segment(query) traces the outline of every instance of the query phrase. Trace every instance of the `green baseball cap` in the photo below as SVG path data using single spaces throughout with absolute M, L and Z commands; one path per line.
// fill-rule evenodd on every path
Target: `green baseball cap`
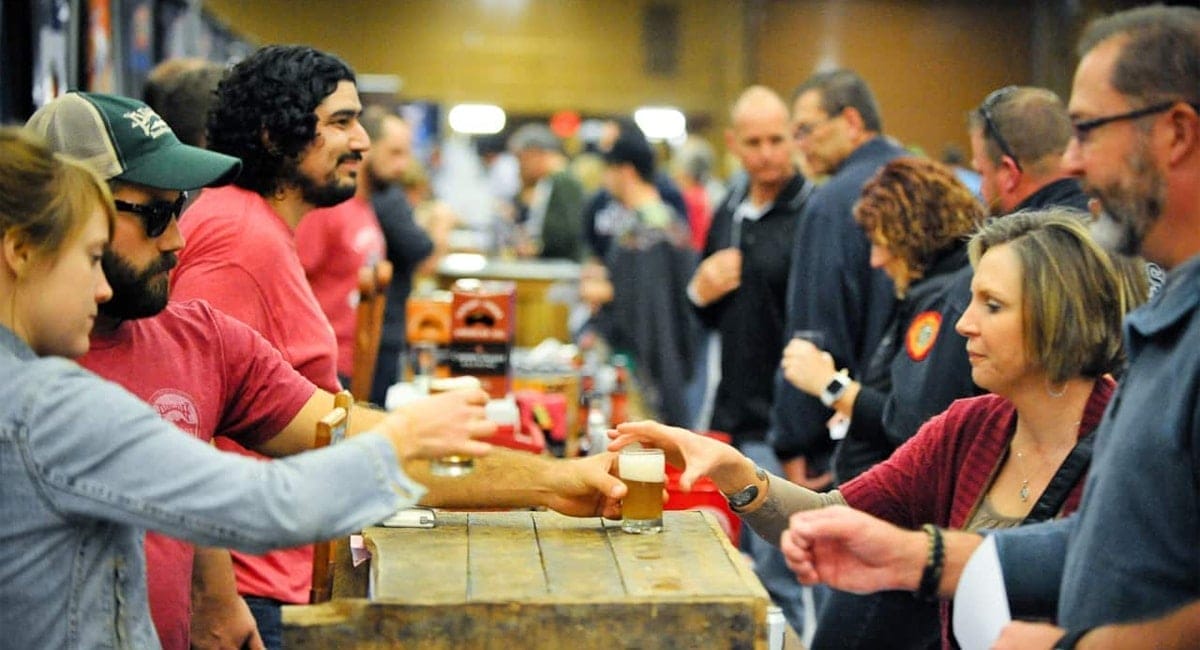
M 115 95 L 79 92 L 70 92 L 44 105 L 27 122 L 26 127 L 45 139 L 53 150 L 82 160 L 107 180 L 118 180 L 166 190 L 186 190 L 228 184 L 240 173 L 241 161 L 237 158 L 181 143 L 164 120 L 142 101 Z

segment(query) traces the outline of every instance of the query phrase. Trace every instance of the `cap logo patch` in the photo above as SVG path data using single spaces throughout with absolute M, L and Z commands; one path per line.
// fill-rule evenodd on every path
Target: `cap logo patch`
M 942 315 L 936 311 L 926 311 L 917 315 L 913 320 L 905 336 L 905 342 L 906 352 L 913 361 L 919 362 L 924 360 L 929 354 L 937 339 L 942 321 Z
M 163 119 L 149 107 L 143 107 L 136 110 L 124 113 L 123 117 L 129 120 L 133 128 L 141 129 L 146 137 L 156 139 L 162 135 L 171 133 L 171 129 Z

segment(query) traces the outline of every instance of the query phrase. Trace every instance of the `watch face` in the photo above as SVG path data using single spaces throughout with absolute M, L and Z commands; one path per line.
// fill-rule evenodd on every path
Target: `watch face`
M 831 394 L 835 394 L 845 386 L 845 381 L 842 375 L 836 375 L 830 382 L 824 390 L 825 393 Z
M 728 501 L 731 507 L 736 508 L 743 507 L 753 502 L 758 495 L 758 486 L 752 485 L 728 497 Z

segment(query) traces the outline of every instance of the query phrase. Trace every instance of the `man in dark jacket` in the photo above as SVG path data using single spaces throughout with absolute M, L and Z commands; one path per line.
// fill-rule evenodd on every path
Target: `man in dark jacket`
M 1007 86 L 991 93 L 968 117 L 973 167 L 981 176 L 981 194 L 989 211 L 996 217 L 1024 209 L 1036 209 L 1057 206 L 1087 211 L 1087 199 L 1078 181 L 1061 169 L 1061 158 L 1072 136 L 1070 117 L 1061 99 L 1051 91 L 1034 87 Z
M 823 345 L 838 365 L 855 377 L 878 345 L 895 304 L 894 288 L 885 274 L 869 266 L 870 244 L 851 212 L 864 184 L 888 161 L 906 152 L 883 136 L 878 107 L 866 82 L 853 71 L 836 70 L 815 75 L 798 87 L 793 100 L 792 127 L 797 146 L 813 175 L 829 176 L 828 181 L 814 192 L 802 211 L 795 235 L 789 282 L 785 337 L 800 331 L 819 332 Z M 797 390 L 777 372 L 771 441 L 791 481 L 816 489 L 829 486 L 829 459 L 834 447 L 825 423 L 834 412 L 819 399 Z
M 734 445 L 766 470 L 778 474 L 781 470 L 777 457 L 765 441 L 770 422 L 774 369 L 780 364 L 792 239 L 802 206 L 812 188 L 794 168 L 787 105 L 771 89 L 756 85 L 744 91 L 731 110 L 731 127 L 726 133 L 727 147 L 740 161 L 749 181 L 733 190 L 715 213 L 703 252 L 704 258 L 688 286 L 688 295 L 705 327 L 715 329 L 721 337 L 721 377 L 716 392 L 710 429 L 731 434 Z M 801 590 L 775 546 L 748 530 L 743 533 L 742 548 L 754 558 L 755 571 L 792 626 L 799 631 L 804 626 Z

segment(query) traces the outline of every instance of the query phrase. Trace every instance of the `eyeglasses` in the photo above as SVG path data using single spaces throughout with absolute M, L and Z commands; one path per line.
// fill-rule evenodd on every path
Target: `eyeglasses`
M 1166 111 L 1176 104 L 1181 100 L 1170 100 L 1122 113 L 1073 122 L 1072 126 L 1076 140 L 1080 143 L 1084 142 L 1091 131 L 1108 124 L 1119 121 L 1132 120 Z M 1188 102 L 1195 110 L 1200 111 L 1200 104 Z
M 996 90 L 989 94 L 980 106 L 978 110 L 984 122 L 987 133 L 996 144 L 1004 155 L 1012 160 L 1018 172 L 1023 171 L 1019 160 L 1001 133 L 993 117 L 992 112 L 999 103 L 1017 90 L 1017 86 L 1007 86 Z
M 154 238 L 162 235 L 168 227 L 171 221 L 179 217 L 187 198 L 186 192 L 181 192 L 177 199 L 173 202 L 157 200 L 144 204 L 131 203 L 118 199 L 113 201 L 117 210 L 131 213 L 138 216 L 144 227 L 147 237 Z
M 844 106 L 830 113 L 825 119 L 809 124 L 799 124 L 794 127 L 793 134 L 794 141 L 800 141 L 810 137 L 817 128 L 840 117 L 844 110 Z

